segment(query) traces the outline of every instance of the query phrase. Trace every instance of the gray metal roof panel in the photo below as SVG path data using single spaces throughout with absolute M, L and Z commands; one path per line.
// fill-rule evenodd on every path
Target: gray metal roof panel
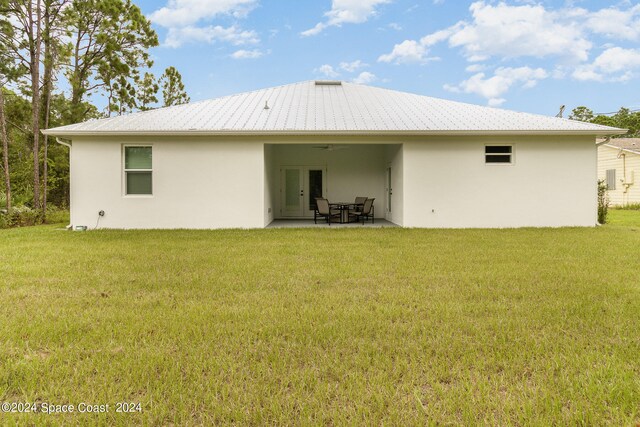
M 571 120 L 474 105 L 351 83 L 317 85 L 315 80 L 297 83 L 181 105 L 86 122 L 50 129 L 45 133 L 57 136 L 92 134 L 207 133 L 215 134 L 228 132 L 236 134 L 277 133 L 310 133 L 317 134 L 342 132 L 349 133 L 409 133 L 506 132 L 521 133 L 530 132 L 591 133 L 601 135 L 622 133 L 620 129 Z M 265 101 L 270 108 L 265 109 Z

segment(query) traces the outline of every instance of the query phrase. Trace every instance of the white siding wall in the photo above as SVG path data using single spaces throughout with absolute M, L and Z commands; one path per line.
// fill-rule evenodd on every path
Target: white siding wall
M 596 149 L 594 139 L 589 137 L 451 138 L 434 138 L 425 143 L 415 142 L 405 143 L 403 152 L 404 168 L 404 226 L 413 227 L 510 227 L 533 226 L 593 226 L 596 222 Z M 514 143 L 514 165 L 486 165 L 484 159 L 484 146 L 493 143 Z
M 99 140 L 95 139 L 74 140 L 71 152 L 71 220 L 73 225 L 85 225 L 92 229 L 96 224 L 99 209 L 107 213 L 100 220 L 99 228 L 205 228 L 264 227 L 263 207 L 265 198 L 263 146 L 261 142 L 224 141 L 218 142 L 196 138 L 179 140 L 157 139 L 112 138 Z M 153 146 L 153 196 L 124 196 L 122 148 L 124 144 L 149 144 Z
M 611 204 L 614 205 L 624 205 L 632 203 L 640 203 L 640 181 L 640 154 L 635 154 L 627 151 L 623 151 L 624 156 L 626 163 L 626 182 L 633 182 L 626 191 L 622 183 L 625 179 L 625 168 L 623 162 L 623 156 L 618 157 L 621 151 L 617 148 L 604 145 L 598 146 L 598 179 L 606 180 L 606 171 L 612 169 L 616 169 L 616 189 L 608 192 Z

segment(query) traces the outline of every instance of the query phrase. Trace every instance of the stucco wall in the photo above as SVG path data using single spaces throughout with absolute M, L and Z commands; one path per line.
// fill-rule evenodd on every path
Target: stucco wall
M 263 209 L 265 196 L 263 143 L 258 142 L 226 141 L 213 141 L 202 138 L 181 139 L 143 138 L 123 138 L 95 139 L 74 139 L 71 151 L 71 220 L 73 225 L 85 225 L 92 229 L 96 224 L 99 210 L 105 210 L 105 215 L 99 222 L 99 228 L 206 228 L 263 227 L 265 220 Z M 126 144 L 153 145 L 153 196 L 124 196 L 124 184 L 122 147 Z
M 621 151 L 617 148 L 605 145 L 601 145 L 598 149 L 598 179 L 606 180 L 606 170 L 611 169 L 616 169 L 616 188 L 609 190 L 608 194 L 612 205 L 624 205 L 632 203 L 640 203 L 640 182 L 636 181 L 640 179 L 640 154 L 636 154 L 628 151 Z M 630 184 L 626 190 L 624 185 L 622 185 L 623 181 Z
M 117 228 L 225 228 L 232 227 L 261 228 L 278 217 L 280 169 L 282 165 L 327 165 L 327 195 L 330 200 L 352 200 L 357 194 L 376 198 L 376 215 L 408 227 L 508 227 L 531 226 L 593 226 L 596 222 L 596 149 L 593 137 L 541 137 L 425 137 L 239 138 L 96 138 L 74 139 L 71 154 L 71 213 L 73 225 L 95 226 L 99 210 L 105 210 L 106 216 L 100 219 L 100 227 Z M 153 197 L 123 197 L 123 169 L 122 148 L 123 144 L 153 144 Z M 486 165 L 484 158 L 484 146 L 493 143 L 514 143 L 514 165 Z M 386 211 L 386 172 L 390 165 L 393 172 L 393 208 L 390 216 Z M 349 145 L 348 149 L 331 151 L 313 149 L 311 145 L 328 143 Z
M 594 137 L 561 137 L 449 138 L 432 138 L 427 142 L 406 142 L 403 149 L 404 173 L 403 197 L 404 203 L 404 226 L 413 227 L 510 227 L 533 226 L 593 226 L 596 222 L 596 150 Z M 514 165 L 485 164 L 484 146 L 491 143 L 514 144 Z

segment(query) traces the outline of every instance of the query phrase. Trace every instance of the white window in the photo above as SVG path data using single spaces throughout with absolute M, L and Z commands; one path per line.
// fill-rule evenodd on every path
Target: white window
M 125 195 L 152 195 L 152 146 L 124 146 L 123 155 L 124 153 L 124 185 Z
M 606 181 L 607 189 L 610 190 L 615 190 L 616 188 L 616 169 L 608 169 L 610 170 L 606 170 Z
M 513 145 L 485 145 L 485 164 L 513 164 Z

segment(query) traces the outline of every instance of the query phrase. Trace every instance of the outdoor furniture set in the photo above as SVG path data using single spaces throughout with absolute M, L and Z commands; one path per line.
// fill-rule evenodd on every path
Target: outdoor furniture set
M 360 197 L 356 197 L 354 202 L 330 202 L 324 198 L 316 198 L 316 209 L 314 213 L 314 224 L 319 217 L 324 218 L 329 225 L 333 222 L 338 222 L 342 224 L 362 221 L 363 226 L 365 221 L 370 219 L 374 224 L 374 216 L 375 210 L 373 205 L 375 198 Z

